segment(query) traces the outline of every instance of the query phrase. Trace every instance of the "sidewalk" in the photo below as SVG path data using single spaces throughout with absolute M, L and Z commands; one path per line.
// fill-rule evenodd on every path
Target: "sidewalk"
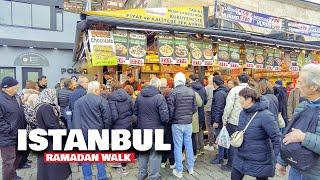
M 207 154 L 198 157 L 195 164 L 196 165 L 194 169 L 195 173 L 193 176 L 189 175 L 187 172 L 183 172 L 184 178 L 181 179 L 196 180 L 230 180 L 230 173 L 222 171 L 219 166 L 215 165 L 211 165 L 209 162 L 210 157 L 209 152 L 206 151 Z M 130 173 L 126 176 L 122 176 L 118 173 L 116 169 L 114 169 L 109 166 L 107 171 L 109 179 L 116 180 L 136 180 L 137 178 L 138 170 L 137 163 L 135 164 L 129 164 L 128 167 Z M 25 180 L 36 180 L 36 175 L 37 171 L 36 166 L 36 158 L 33 154 L 29 159 L 33 161 L 31 168 L 27 169 L 18 170 L 18 175 Z M 82 172 L 81 167 L 76 164 L 72 164 L 71 167 L 73 173 L 69 179 L 76 180 L 82 179 Z M 168 165 L 165 169 L 161 169 L 160 173 L 164 180 L 168 180 L 177 179 L 172 175 L 172 171 Z M 284 180 L 288 178 L 278 176 L 269 179 L 274 180 Z M 245 177 L 245 179 L 249 180 L 253 180 L 256 178 L 249 177 Z M 93 172 L 95 175 L 97 171 L 94 165 Z M 2 171 L 2 160 L 0 166 L 0 171 Z

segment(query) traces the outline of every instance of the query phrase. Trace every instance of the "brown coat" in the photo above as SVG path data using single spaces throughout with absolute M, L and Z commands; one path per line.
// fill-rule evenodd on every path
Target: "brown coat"
M 300 90 L 297 88 L 293 89 L 292 89 L 288 98 L 287 109 L 287 113 L 288 121 L 291 121 L 292 119 L 295 108 L 298 106 L 300 98 Z

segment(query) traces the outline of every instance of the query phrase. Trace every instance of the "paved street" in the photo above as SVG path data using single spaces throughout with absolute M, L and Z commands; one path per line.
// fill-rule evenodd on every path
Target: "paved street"
M 211 179 L 218 180 L 226 180 L 230 179 L 230 173 L 226 172 L 220 170 L 219 166 L 214 166 L 209 163 L 209 152 L 206 154 L 197 158 L 195 170 L 195 174 L 192 176 L 185 172 L 183 173 L 184 177 L 183 179 L 194 180 L 207 180 Z M 129 169 L 130 173 L 126 176 L 122 176 L 118 173 L 116 169 L 109 167 L 107 171 L 109 179 L 116 180 L 137 180 L 138 169 L 136 164 L 130 164 Z M 25 180 L 36 180 L 36 159 L 35 155 L 32 155 L 31 160 L 33 161 L 32 168 L 28 169 L 19 170 L 17 174 Z M 72 164 L 72 176 L 68 179 L 76 180 L 83 179 L 82 174 L 81 167 L 75 164 Z M 165 169 L 161 169 L 161 174 L 163 178 L 168 180 L 175 179 L 172 174 L 172 170 L 168 167 Z M 285 178 L 278 176 L 274 177 L 276 178 L 272 178 L 272 180 L 284 180 Z M 247 177 L 244 179 L 251 180 L 256 179 L 251 177 Z M 95 166 L 93 172 L 96 173 Z M 2 171 L 2 168 L 0 168 L 0 171 Z

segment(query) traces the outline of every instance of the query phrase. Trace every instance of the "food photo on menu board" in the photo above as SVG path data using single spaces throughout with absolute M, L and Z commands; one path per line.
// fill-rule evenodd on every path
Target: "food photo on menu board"
M 219 42 L 218 49 L 218 60 L 220 67 L 228 67 L 229 63 L 229 57 L 230 59 L 229 52 L 229 43 L 225 42 Z
M 245 60 L 246 64 L 246 68 L 254 68 L 255 66 L 255 47 L 251 45 L 245 45 L 245 54 L 246 60 L 245 58 L 246 62 Z
M 174 58 L 174 42 L 173 35 L 169 34 L 159 34 L 158 39 L 158 53 L 159 59 L 161 64 L 176 64 L 173 62 Z
M 265 56 L 264 49 L 259 47 L 256 47 L 255 50 L 255 68 L 258 69 L 264 69 Z
M 282 58 L 281 57 L 282 52 L 278 49 L 275 49 L 274 52 L 274 71 L 281 71 Z
M 117 30 L 113 31 L 113 33 L 114 39 L 116 51 L 116 55 L 118 58 L 118 64 L 129 64 L 128 57 L 128 32 L 126 31 Z
M 136 33 L 130 32 L 129 37 L 129 60 L 130 65 L 136 65 L 140 66 L 144 65 L 145 58 L 146 58 L 147 40 L 146 35 L 141 33 Z
M 299 67 L 297 62 L 298 58 L 298 53 L 294 51 L 290 52 L 290 71 L 298 72 L 299 71 Z
M 229 44 L 229 48 L 230 62 L 230 67 L 233 68 L 238 68 L 240 65 L 240 46 L 237 44 Z
M 213 41 L 205 39 L 207 40 L 203 40 L 203 49 L 202 47 L 203 52 L 204 62 L 203 60 L 202 66 L 212 66 L 214 61 L 213 58 L 214 57 L 213 48 L 212 42 Z
M 267 58 L 265 64 L 266 62 L 266 69 L 269 70 L 273 71 L 274 61 L 274 49 L 270 48 L 269 48 L 267 49 L 266 50 Z
M 194 66 L 201 66 L 202 64 L 203 58 L 202 49 L 202 45 L 203 41 L 202 41 L 194 38 L 190 38 L 189 40 L 189 44 L 191 56 L 192 64 Z
M 178 64 L 187 64 L 188 62 L 189 55 L 188 46 L 188 38 L 186 36 L 177 34 L 174 37 L 174 49 L 175 63 Z

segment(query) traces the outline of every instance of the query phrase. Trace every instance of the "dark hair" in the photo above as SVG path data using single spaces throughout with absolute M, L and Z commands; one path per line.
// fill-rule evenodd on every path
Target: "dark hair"
M 195 75 L 190 75 L 189 78 L 190 79 L 193 81 L 197 81 L 195 80 L 197 79 Z
M 63 82 L 65 88 L 69 88 L 72 84 L 72 80 L 68 78 L 66 79 L 64 79 Z
M 215 75 L 213 78 L 213 84 L 214 82 L 217 86 L 221 86 L 220 85 L 224 84 L 224 80 L 222 76 L 218 75 Z
M 204 80 L 208 80 L 208 76 L 206 76 L 205 75 Z
M 128 73 L 127 76 L 128 77 L 130 78 L 134 76 L 133 75 L 132 73 Z
M 238 78 L 241 84 L 242 83 L 248 83 L 250 78 L 248 74 L 244 73 L 243 73 L 239 75 Z
M 219 75 L 221 74 L 217 71 L 216 70 L 213 74 L 213 76 Z
M 42 79 L 46 79 L 48 77 L 44 76 L 41 76 L 38 78 L 38 82 L 42 80 Z
M 106 71 L 107 72 L 102 73 L 105 75 L 111 75 L 111 73 Z
M 133 87 L 130 85 L 126 85 L 124 88 L 124 89 L 130 96 L 133 95 L 134 91 Z
M 257 91 L 255 89 L 249 88 L 245 88 L 243 89 L 239 92 L 239 96 L 241 96 L 245 98 L 246 99 L 251 98 L 252 100 L 252 101 L 256 102 L 260 101 L 260 96 L 259 96 Z
M 287 81 L 286 86 L 289 86 L 293 84 L 293 82 L 288 82 Z

